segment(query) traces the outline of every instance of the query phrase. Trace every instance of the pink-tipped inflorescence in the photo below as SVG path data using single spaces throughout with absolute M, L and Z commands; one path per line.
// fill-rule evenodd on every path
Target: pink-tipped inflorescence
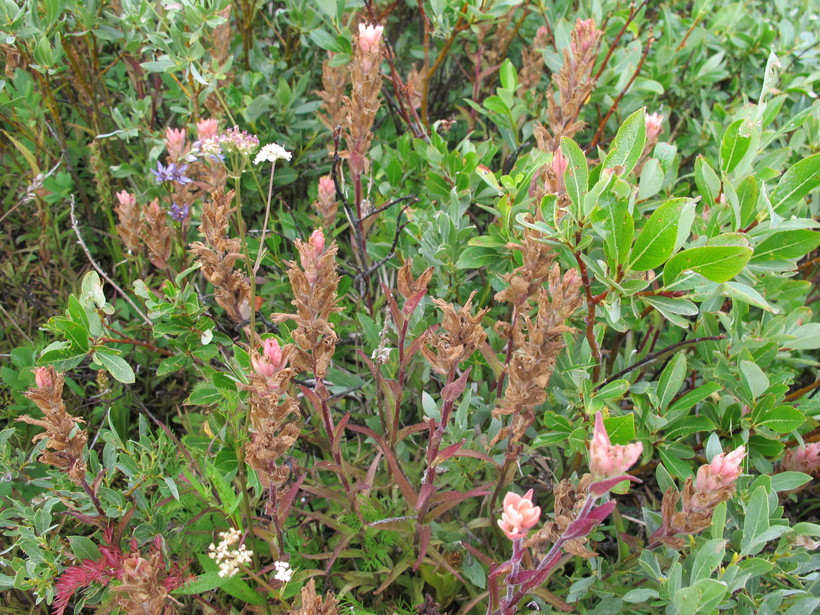
M 566 192 L 564 175 L 565 177 L 565 172 L 568 166 L 568 161 L 561 149 L 556 149 L 553 155 L 552 164 L 552 169 L 555 174 L 559 194 L 562 194 Z
M 359 24 L 359 30 L 358 45 L 365 54 L 371 55 L 375 55 L 379 53 L 381 40 L 383 31 L 383 26 L 379 25 L 371 25 Z
M 807 445 L 789 449 L 785 454 L 782 461 L 782 466 L 784 470 L 802 472 L 808 474 L 817 474 L 820 470 L 820 442 L 815 442 Z
M 745 455 L 745 447 L 742 445 L 730 453 L 721 453 L 716 455 L 709 464 L 702 465 L 698 470 L 695 485 L 696 490 L 702 492 L 716 491 L 731 484 L 735 483 L 742 472 L 741 467 L 742 461 Z
M 510 540 L 516 540 L 525 537 L 529 531 L 538 523 L 541 512 L 540 507 L 534 506 L 532 500 L 533 492 L 531 488 L 525 495 L 521 496 L 512 492 L 508 492 L 505 497 L 503 503 L 502 519 L 497 522 L 499 526 Z
M 43 389 L 49 389 L 54 386 L 54 380 L 50 370 L 46 367 L 38 367 L 34 369 L 36 388 Z
M 615 477 L 623 474 L 639 460 L 643 450 L 643 443 L 633 443 L 626 445 L 612 445 L 605 427 L 601 413 L 597 413 L 593 435 L 590 445 L 590 470 L 596 477 L 605 478 Z
M 218 120 L 214 119 L 203 119 L 196 123 L 197 134 L 197 138 L 201 141 L 215 137 L 218 131 Z
M 657 139 L 663 127 L 664 116 L 658 113 L 654 113 L 645 115 L 646 138 L 647 142 L 655 142 Z
M 272 338 L 263 340 L 263 346 L 262 353 L 258 355 L 256 353 L 252 358 L 252 365 L 255 372 L 264 379 L 269 380 L 273 378 L 275 374 L 283 369 L 286 365 L 287 359 L 278 341 Z
M 323 233 L 321 229 L 317 229 L 313 231 L 310 237 L 310 244 L 314 249 L 317 257 L 321 255 L 324 250 L 325 246 L 325 238 Z
M 172 160 L 176 161 L 182 158 L 186 151 L 186 129 L 174 129 L 170 127 L 166 129 L 165 136 L 165 145 L 169 156 Z

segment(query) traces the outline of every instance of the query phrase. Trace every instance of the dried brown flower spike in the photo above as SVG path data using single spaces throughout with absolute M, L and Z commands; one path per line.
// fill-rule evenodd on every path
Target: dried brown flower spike
M 302 604 L 301 608 L 292 610 L 287 615 L 341 615 L 337 601 L 334 597 L 332 592 L 328 592 L 324 597 L 317 595 L 315 584 L 315 579 L 311 579 L 301 590 Z
M 295 262 L 288 262 L 288 275 L 294 295 L 292 303 L 296 308 L 296 314 L 277 313 L 271 314 L 271 320 L 276 323 L 294 319 L 298 327 L 291 333 L 296 345 L 290 364 L 298 371 L 312 372 L 319 381 L 325 378 L 338 338 L 329 320 L 331 314 L 342 310 L 337 305 L 338 299 L 337 294 L 339 279 L 336 269 L 335 260 L 338 247 L 334 241 L 325 246 L 325 238 L 321 231 L 317 229 L 306 243 L 298 239 L 294 242 L 300 257 L 300 266 Z
M 36 387 L 24 394 L 37 405 L 44 415 L 43 419 L 36 419 L 29 416 L 21 416 L 16 420 L 43 427 L 46 431 L 35 436 L 32 441 L 47 439 L 46 449 L 38 459 L 43 463 L 54 466 L 65 472 L 74 483 L 81 486 L 85 485 L 86 466 L 83 457 L 83 450 L 87 440 L 87 432 L 76 427 L 84 419 L 68 415 L 62 400 L 64 377 L 51 366 L 35 368 Z
M 235 191 L 225 193 L 220 189 L 211 194 L 211 200 L 203 203 L 201 229 L 208 245 L 201 242 L 194 242 L 189 246 L 200 264 L 204 277 L 215 287 L 215 299 L 235 323 L 244 323 L 250 315 L 250 286 L 241 270 L 235 269 L 236 262 L 242 258 L 241 249 L 241 242 L 237 239 L 228 238 L 229 218 L 233 210 L 231 206 Z
M 151 262 L 159 269 L 167 269 L 172 247 L 171 232 L 167 221 L 168 215 L 155 199 L 144 210 L 144 218 L 141 231 L 143 240 L 148 249 Z
M 481 325 L 481 320 L 490 308 L 480 309 L 475 315 L 471 315 L 473 293 L 464 305 L 458 310 L 451 304 L 439 299 L 432 300 L 443 313 L 442 326 L 445 332 L 428 336 L 426 345 L 421 348 L 423 356 L 437 373 L 447 375 L 453 373 L 459 364 L 471 356 L 486 340 L 486 333 Z

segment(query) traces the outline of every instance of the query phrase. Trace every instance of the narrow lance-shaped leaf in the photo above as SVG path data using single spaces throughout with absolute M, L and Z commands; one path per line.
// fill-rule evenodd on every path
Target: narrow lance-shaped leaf
M 568 196 L 578 212 L 581 210 L 584 197 L 588 190 L 588 166 L 584 153 L 576 143 L 570 138 L 564 137 L 561 140 L 561 149 L 568 162 L 566 170 L 564 174 L 565 183 Z
M 788 206 L 797 202 L 804 197 L 812 190 L 820 185 L 820 153 L 817 153 L 795 164 L 784 173 L 771 195 L 770 199 L 773 209 L 781 215 Z
M 693 200 L 685 198 L 677 198 L 666 202 L 656 209 L 650 217 L 639 235 L 631 252 L 632 260 L 629 268 L 636 271 L 646 271 L 659 266 L 668 260 L 674 251 L 682 221 L 686 223 L 685 235 L 688 234 L 692 219 L 686 210 L 694 207 Z
M 682 271 L 691 270 L 714 282 L 724 282 L 731 279 L 743 270 L 752 255 L 752 251 L 749 247 L 737 246 L 702 246 L 686 250 L 672 257 L 667 263 L 664 269 L 664 284 L 669 285 Z
M 603 162 L 603 168 L 623 167 L 623 175 L 628 174 L 635 166 L 639 160 L 646 142 L 645 108 L 641 108 L 628 117 L 619 129 L 613 141 L 609 152 Z

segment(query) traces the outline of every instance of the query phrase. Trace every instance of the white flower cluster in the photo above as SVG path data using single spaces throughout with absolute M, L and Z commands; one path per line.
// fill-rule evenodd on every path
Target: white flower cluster
M 276 571 L 274 578 L 284 583 L 286 583 L 290 581 L 293 575 L 293 571 L 290 567 L 289 563 L 284 561 L 278 561 L 274 563 Z
M 229 577 L 234 575 L 238 572 L 240 564 L 246 564 L 251 562 L 252 552 L 243 545 L 233 548 L 233 545 L 238 542 L 241 537 L 241 533 L 238 529 L 232 528 L 226 532 L 222 532 L 218 535 L 222 539 L 218 545 L 210 544 L 209 549 L 209 557 L 214 560 L 219 564 L 219 577 Z
M 254 159 L 254 164 L 257 165 L 264 161 L 275 163 L 279 160 L 283 159 L 289 161 L 291 160 L 292 154 L 286 150 L 281 145 L 274 143 L 264 145 Z

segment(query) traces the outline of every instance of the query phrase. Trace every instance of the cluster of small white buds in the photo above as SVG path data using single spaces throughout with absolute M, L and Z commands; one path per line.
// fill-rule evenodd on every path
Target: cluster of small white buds
M 209 549 L 209 557 L 214 560 L 219 564 L 219 577 L 229 577 L 235 575 L 239 570 L 239 565 L 250 563 L 253 553 L 242 544 L 235 548 L 232 546 L 237 543 L 241 537 L 241 533 L 238 529 L 233 528 L 218 535 L 222 539 L 218 545 L 210 544 Z
M 289 563 L 284 561 L 276 561 L 274 564 L 276 571 L 274 577 L 275 579 L 284 583 L 288 583 L 291 579 L 294 571 L 290 567 Z

